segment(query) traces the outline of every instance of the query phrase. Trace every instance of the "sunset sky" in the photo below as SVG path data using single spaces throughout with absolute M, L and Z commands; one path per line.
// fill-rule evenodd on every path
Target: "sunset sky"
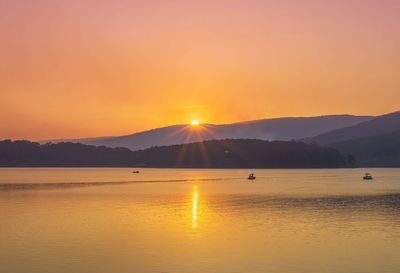
M 120 135 L 157 127 L 191 122 L 194 118 L 207 123 L 227 123 L 245 120 L 286 116 L 306 116 L 343 113 L 358 114 L 380 114 L 400 110 L 400 1 L 365 0 L 309 1 L 304 0 L 246 1 L 225 0 L 217 1 L 165 1 L 112 1 L 92 0 L 66 1 L 50 0 L 44 1 L 0 0 L 0 138 L 39 139 Z

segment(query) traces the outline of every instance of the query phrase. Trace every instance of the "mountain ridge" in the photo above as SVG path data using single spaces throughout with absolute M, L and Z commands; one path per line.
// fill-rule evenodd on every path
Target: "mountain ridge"
M 125 147 L 134 150 L 139 150 L 157 146 L 183 144 L 215 139 L 250 139 L 273 140 L 285 140 L 302 139 L 312 137 L 321 133 L 371 120 L 374 116 L 358 116 L 345 114 L 343 115 L 329 115 L 310 117 L 288 117 L 253 120 L 227 124 L 202 124 L 198 126 L 193 126 L 185 124 L 172 125 L 148 130 L 122 136 L 93 138 L 87 139 L 67 139 L 66 141 L 98 146 L 117 147 Z M 50 140 L 50 142 L 59 142 L 56 140 Z M 40 142 L 45 144 L 45 141 Z
M 391 132 L 400 129 L 400 111 L 394 112 L 378 116 L 370 120 L 361 123 L 346 127 L 334 130 L 315 136 L 311 138 L 305 139 L 306 142 L 315 142 L 322 145 L 326 145 L 332 143 L 367 137 Z

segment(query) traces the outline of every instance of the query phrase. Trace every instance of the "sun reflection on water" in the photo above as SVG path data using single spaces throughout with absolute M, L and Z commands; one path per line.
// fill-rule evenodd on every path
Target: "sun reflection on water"
M 198 227 L 198 198 L 199 196 L 198 191 L 198 187 L 195 185 L 192 190 L 192 228 L 195 229 Z

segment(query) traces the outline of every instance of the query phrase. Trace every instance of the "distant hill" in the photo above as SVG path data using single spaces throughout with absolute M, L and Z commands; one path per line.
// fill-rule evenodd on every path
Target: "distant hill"
M 180 144 L 198 142 L 206 140 L 219 139 L 251 139 L 274 140 L 285 140 L 302 139 L 310 137 L 336 129 L 350 126 L 373 119 L 373 117 L 369 116 L 335 115 L 330 116 L 308 117 L 296 117 L 267 119 L 244 122 L 222 125 L 205 124 L 195 127 L 188 125 L 175 125 L 132 134 L 124 136 L 110 137 L 91 139 L 86 139 L 68 140 L 68 141 L 98 146 L 117 147 L 125 147 L 134 150 L 139 150 L 155 146 Z
M 346 155 L 350 155 L 354 156 L 359 166 L 372 167 L 400 167 L 400 130 L 392 132 L 363 138 L 354 139 L 346 141 L 328 144 L 329 146 L 334 148 Z
M 98 147 L 75 143 L 68 143 L 64 142 L 55 144 L 41 144 L 24 140 L 18 141 L 5 140 L 0 142 L 0 166 L 15 166 L 52 167 L 61 166 L 65 167 L 74 166 L 78 167 L 101 166 L 131 166 L 132 162 L 132 151 L 126 148 L 118 148 Z
M 269 141 L 246 139 L 228 139 L 224 140 L 211 140 L 203 142 L 150 148 L 142 151 L 135 152 L 136 157 L 144 162 L 141 163 L 146 166 L 163 167 L 186 167 L 233 168 L 326 168 L 347 167 L 354 166 L 353 158 L 348 159 L 342 156 L 339 152 L 332 148 L 292 141 Z
M 319 144 L 324 145 L 332 143 L 345 141 L 353 139 L 356 139 L 379 135 L 395 131 L 400 130 L 400 112 L 396 112 L 380 116 L 375 118 L 355 125 L 342 128 L 321 134 L 312 138 L 306 139 L 306 142 L 316 142 Z
M 343 156 L 336 150 L 331 148 L 291 141 L 268 141 L 245 139 L 238 140 L 216 140 L 187 144 L 169 146 L 155 147 L 135 152 L 125 148 L 118 148 L 98 147 L 75 143 L 41 144 L 27 141 L 0 141 L 0 166 L 25 166 L 58 167 L 86 167 L 90 166 L 103 167 L 131 167 L 135 166 L 148 167 L 185 167 L 202 168 L 206 167 L 213 168 L 330 168 L 354 166 L 354 162 Z

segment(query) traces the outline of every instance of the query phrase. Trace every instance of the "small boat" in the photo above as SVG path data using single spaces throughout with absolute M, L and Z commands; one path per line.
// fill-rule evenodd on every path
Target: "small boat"
M 365 180 L 372 180 L 373 178 L 371 174 L 369 173 L 365 173 L 364 177 L 362 178 Z
M 254 174 L 255 173 L 250 173 L 248 177 L 248 180 L 255 180 L 256 178 Z
M 138 174 L 140 172 L 138 170 L 134 170 L 132 173 Z

